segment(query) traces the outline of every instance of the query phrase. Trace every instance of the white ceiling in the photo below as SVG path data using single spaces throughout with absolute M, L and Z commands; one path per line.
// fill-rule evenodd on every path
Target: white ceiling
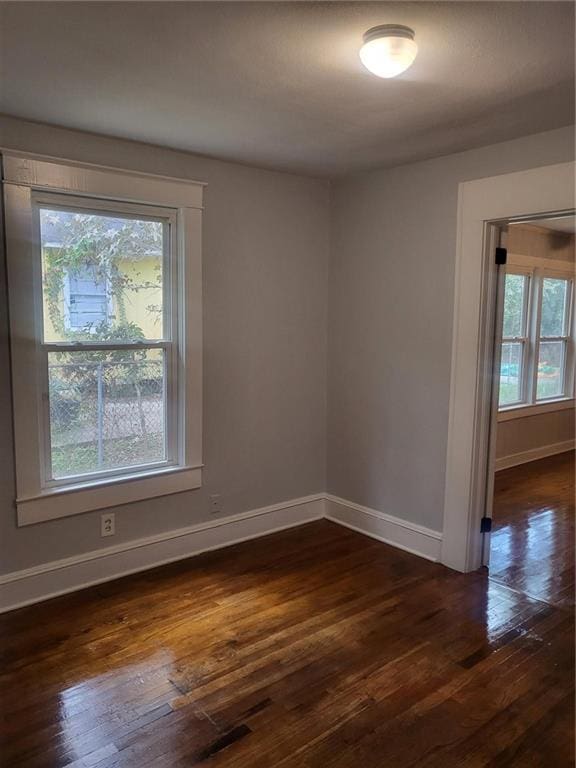
M 124 137 L 263 166 L 329 176 L 427 158 L 570 124 L 574 113 L 574 8 L 571 2 L 322 2 L 230 2 L 0 3 L 0 23 L 2 31 L 0 110 L 8 114 L 69 127 Z M 420 52 L 413 67 L 394 80 L 380 80 L 364 70 L 357 55 L 364 30 L 381 23 L 399 23 L 414 27 Z

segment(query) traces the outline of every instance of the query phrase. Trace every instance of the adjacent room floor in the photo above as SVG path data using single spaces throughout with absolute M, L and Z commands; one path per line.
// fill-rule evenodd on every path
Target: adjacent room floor
M 12 768 L 112 768 L 177 768 L 207 764 L 232 768 L 320 768 L 467 766 L 571 766 L 573 709 L 572 685 L 573 615 L 562 598 L 562 607 L 520 593 L 480 573 L 462 575 L 328 522 L 321 521 L 3 615 L 1 765 Z
M 490 565 L 491 578 L 509 587 L 555 605 L 574 606 L 575 483 L 574 478 L 575 454 L 571 451 L 496 473 Z

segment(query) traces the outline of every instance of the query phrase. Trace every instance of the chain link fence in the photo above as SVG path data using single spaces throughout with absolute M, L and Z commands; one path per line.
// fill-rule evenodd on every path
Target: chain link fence
M 162 360 L 96 361 L 52 364 L 49 369 L 51 442 L 53 477 L 60 477 L 161 461 L 165 459 L 164 367 Z

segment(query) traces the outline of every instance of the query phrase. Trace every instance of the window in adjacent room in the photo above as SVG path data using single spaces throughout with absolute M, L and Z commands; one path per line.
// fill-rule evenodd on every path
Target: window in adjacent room
M 529 353 L 528 318 L 530 275 L 507 273 L 505 281 L 505 291 L 500 373 L 500 405 L 510 405 L 525 402 L 526 395 L 527 367 Z
M 567 396 L 567 370 L 568 350 L 570 339 L 569 327 L 573 288 L 573 281 L 568 279 L 543 276 L 541 280 L 540 297 L 540 319 L 537 343 L 538 353 L 536 393 L 536 400 L 542 400 Z
M 540 403 L 574 397 L 574 389 L 572 337 L 571 331 L 574 294 L 574 279 L 570 273 L 562 274 L 542 268 L 525 268 L 518 266 L 511 266 L 506 268 L 500 371 L 499 409 Z

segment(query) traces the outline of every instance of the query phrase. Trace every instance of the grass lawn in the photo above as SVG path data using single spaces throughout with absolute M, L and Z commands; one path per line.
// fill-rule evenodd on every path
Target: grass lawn
M 163 436 L 160 432 L 145 437 L 135 436 L 104 440 L 103 450 L 103 464 L 98 466 L 98 445 L 96 441 L 67 445 L 52 449 L 52 465 L 54 477 L 64 477 L 69 475 L 80 474 L 119 467 L 136 465 L 164 460 Z
M 549 378 L 540 377 L 538 383 L 538 398 L 543 399 L 562 396 L 558 392 L 558 379 L 553 376 Z M 500 405 L 516 402 L 518 397 L 518 383 L 514 381 L 500 381 L 499 399 Z

